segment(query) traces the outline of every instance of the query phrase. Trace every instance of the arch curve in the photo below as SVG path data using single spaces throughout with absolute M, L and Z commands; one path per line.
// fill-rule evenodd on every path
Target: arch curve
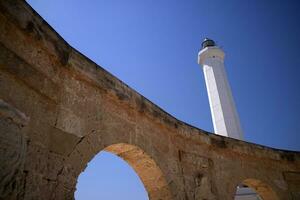
M 129 164 L 139 176 L 148 194 L 149 200 L 171 200 L 172 198 L 166 179 L 161 170 L 155 161 L 144 151 L 140 147 L 133 145 L 125 143 L 116 143 L 118 144 L 113 144 L 106 147 L 99 152 L 106 151 L 114 154 L 121 158 Z
M 171 194 L 168 187 L 166 180 L 162 172 L 158 166 L 153 159 L 140 148 L 136 146 L 128 144 L 122 143 L 117 143 L 119 144 L 114 144 L 107 147 L 103 150 L 113 153 L 129 163 L 130 166 L 134 169 L 141 179 L 148 193 L 150 199 L 171 199 Z
M 272 188 L 266 183 L 260 180 L 251 178 L 249 178 L 242 181 L 242 184 L 247 186 L 255 190 L 255 191 L 262 199 L 263 200 L 279 200 L 279 198 Z

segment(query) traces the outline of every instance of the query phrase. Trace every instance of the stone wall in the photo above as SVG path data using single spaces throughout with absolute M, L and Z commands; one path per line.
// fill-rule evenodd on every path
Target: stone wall
M 112 152 L 124 159 L 133 167 L 142 180 L 151 200 L 196 200 L 233 200 L 237 184 L 243 183 L 252 187 L 266 200 L 293 200 L 300 199 L 300 152 L 284 151 L 210 134 L 178 120 L 171 116 L 71 47 L 23 0 L 0 1 L 0 154 L 0 199 L 73 199 L 78 176 L 96 154 L 103 150 Z

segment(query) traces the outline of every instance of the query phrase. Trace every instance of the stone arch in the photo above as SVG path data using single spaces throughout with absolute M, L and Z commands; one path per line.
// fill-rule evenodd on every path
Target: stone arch
M 128 163 L 135 171 L 139 176 L 143 183 L 148 193 L 149 199 L 154 200 L 152 199 L 159 200 L 172 199 L 171 194 L 168 187 L 167 182 L 162 172 L 158 166 L 152 158 L 140 148 L 136 146 L 128 144 L 122 143 L 114 144 L 107 147 L 104 150 L 112 153 L 120 157 Z
M 136 145 L 125 143 L 116 143 L 108 145 L 104 147 L 97 151 L 93 151 L 93 146 L 92 148 L 91 142 L 86 142 L 86 145 L 77 145 L 82 147 L 76 147 L 75 149 L 69 157 L 70 159 L 66 160 L 65 168 L 73 168 L 69 165 L 76 162 L 75 160 L 77 156 L 77 162 L 76 166 L 73 165 L 74 169 L 68 171 L 66 176 L 70 176 L 73 177 L 73 183 L 70 190 L 74 196 L 77 180 L 81 172 L 83 172 L 86 167 L 88 162 L 91 161 L 94 156 L 102 151 L 106 151 L 114 154 L 121 158 L 129 164 L 134 170 L 140 178 L 148 194 L 150 200 L 172 200 L 171 192 L 167 183 L 166 178 L 158 165 L 150 155 Z M 89 137 L 84 139 L 79 143 L 84 143 Z M 86 153 L 88 155 L 82 155 Z M 84 146 L 86 148 L 81 148 Z M 78 156 L 75 155 L 78 154 Z
M 241 184 L 251 188 L 263 199 L 261 200 L 279 200 L 279 198 L 275 192 L 272 188 L 271 186 L 270 186 L 266 183 L 260 180 L 251 178 L 250 178 L 243 180 Z

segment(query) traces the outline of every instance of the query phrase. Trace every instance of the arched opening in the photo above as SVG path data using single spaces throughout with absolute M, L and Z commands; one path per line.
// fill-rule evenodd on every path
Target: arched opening
M 270 186 L 259 180 L 255 179 L 247 179 L 237 186 L 236 192 L 234 200 L 278 200 L 278 198 L 275 193 Z
M 143 185 L 136 189 L 139 194 L 137 193 L 134 199 L 148 199 L 152 200 L 165 199 L 172 199 L 165 179 L 161 171 L 158 166 L 153 159 L 137 146 L 122 143 L 118 144 L 111 145 L 107 147 L 93 158 L 92 161 L 102 154 L 107 157 L 107 155 L 111 157 L 111 153 L 121 158 L 128 163 L 127 169 L 130 165 L 136 173 L 136 177 L 130 177 L 130 180 L 135 179 L 140 179 L 141 182 L 140 185 Z M 78 180 L 77 189 L 80 189 L 80 180 L 86 171 L 88 172 L 89 164 L 87 168 L 83 171 Z M 81 192 L 79 190 L 75 192 L 75 198 L 80 199 Z M 105 187 L 101 188 L 98 188 L 98 192 L 101 192 Z M 144 193 L 147 193 L 146 198 L 143 192 L 143 186 L 145 189 Z M 126 166 L 123 162 L 123 167 Z M 101 176 L 96 178 L 101 179 Z M 93 181 L 94 177 L 90 179 Z M 117 193 L 119 191 L 113 190 Z M 122 183 L 126 184 L 126 181 Z M 111 198 L 105 198 L 108 199 L 113 199 Z M 105 199 L 104 197 L 101 198 Z
M 98 199 L 107 199 L 116 200 L 123 199 L 144 200 L 148 200 L 148 196 L 144 186 L 140 179 L 136 173 L 129 164 L 117 156 L 111 153 L 105 151 L 101 151 L 90 161 L 84 172 L 80 174 L 78 178 L 75 195 L 75 200 Z

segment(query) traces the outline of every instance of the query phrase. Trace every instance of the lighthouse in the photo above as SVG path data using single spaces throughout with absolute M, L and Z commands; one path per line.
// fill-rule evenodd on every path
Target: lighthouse
M 233 138 L 243 140 L 244 138 L 239 119 L 230 87 L 228 82 L 226 73 L 224 65 L 224 60 L 225 54 L 223 50 L 215 44 L 213 40 L 206 38 L 202 43 L 202 48 L 198 55 L 198 62 L 202 67 L 204 74 L 206 86 L 208 94 L 209 102 L 212 118 L 214 130 L 215 134 Z
M 202 48 L 198 55 L 198 62 L 202 67 L 204 74 L 205 80 L 209 101 L 215 135 L 216 134 L 241 140 L 244 140 L 244 138 L 240 123 L 238 114 L 235 105 L 230 86 L 227 77 L 224 64 L 224 60 L 225 54 L 223 50 L 215 44 L 213 40 L 206 38 L 202 43 Z M 246 186 L 241 183 L 237 188 L 234 200 L 259 200 L 261 199 L 257 193 L 253 189 Z

